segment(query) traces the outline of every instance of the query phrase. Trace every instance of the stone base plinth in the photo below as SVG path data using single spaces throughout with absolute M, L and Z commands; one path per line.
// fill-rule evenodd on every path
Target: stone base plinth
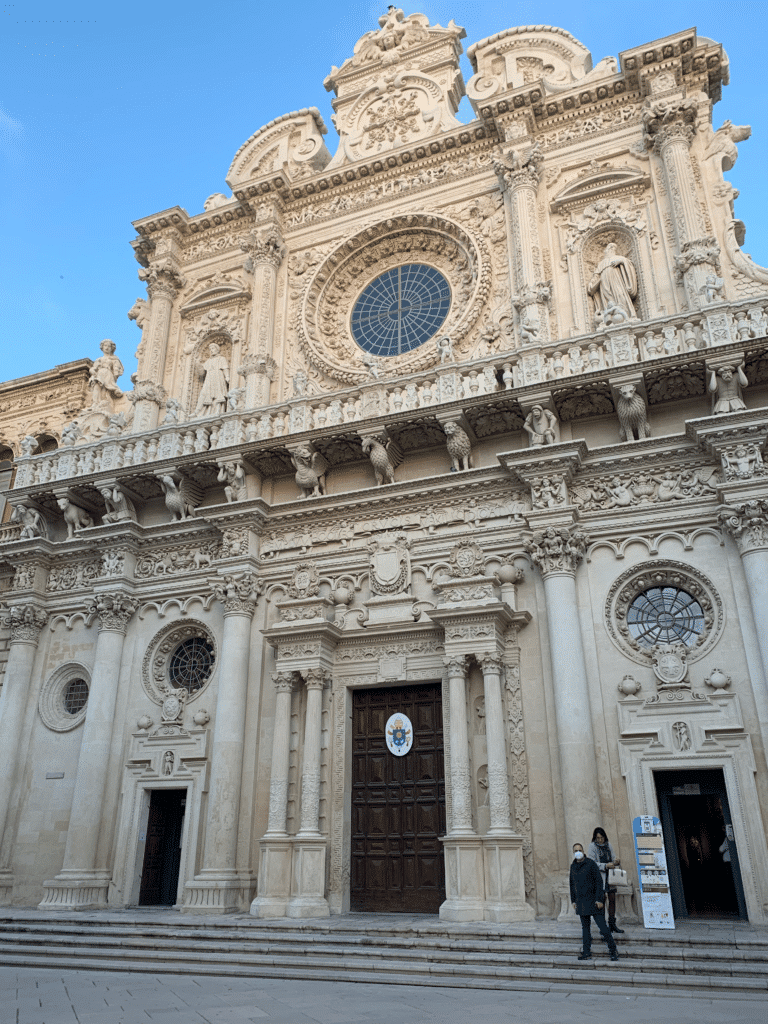
M 486 903 L 485 904 L 485 921 L 497 923 L 505 923 L 534 920 L 536 911 L 525 901 L 525 888 L 523 858 L 523 837 L 514 835 L 502 837 L 483 837 L 483 847 Z
M 445 837 L 442 841 L 444 845 L 446 887 L 446 899 L 439 909 L 440 920 L 456 922 L 476 922 L 485 920 L 485 894 L 483 844 L 482 838 L 474 837 Z
M 643 924 L 634 907 L 634 888 L 632 883 L 628 881 L 627 885 L 616 886 L 616 915 L 617 923 L 633 925 Z M 555 896 L 555 910 L 559 899 L 559 911 L 557 915 L 557 920 L 578 922 L 578 918 L 570 900 L 570 891 L 568 878 L 556 882 L 553 886 L 553 892 Z M 608 912 L 606 907 L 606 917 Z
M 325 869 L 327 842 L 322 836 L 315 838 L 298 838 L 294 841 L 292 863 L 292 893 L 287 908 L 287 916 L 291 918 L 313 918 L 330 916 L 330 908 L 325 896 Z
M 250 876 L 243 876 L 233 873 L 223 873 L 203 872 L 191 882 L 186 883 L 183 896 L 182 912 L 200 914 L 222 914 L 233 913 L 246 909 L 249 905 L 252 892 L 253 882 Z
M 52 910 L 85 910 L 106 909 L 108 905 L 109 876 L 102 872 L 85 872 L 58 876 L 53 880 L 44 882 L 45 896 L 39 905 L 39 909 Z
M 0 906 L 5 905 L 10 905 L 14 883 L 14 877 L 11 871 L 7 870 L 0 870 Z
M 263 839 L 260 844 L 260 854 L 257 895 L 250 905 L 250 914 L 258 918 L 279 918 L 287 916 L 287 908 L 291 893 L 292 840 L 286 837 L 285 839 Z

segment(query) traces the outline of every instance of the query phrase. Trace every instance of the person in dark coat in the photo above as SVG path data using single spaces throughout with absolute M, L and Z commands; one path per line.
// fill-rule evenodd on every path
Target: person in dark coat
M 604 912 L 605 893 L 601 873 L 596 863 L 585 856 L 582 845 L 576 842 L 573 847 L 574 858 L 570 868 L 570 895 L 572 904 L 576 912 L 580 916 L 582 927 L 582 951 L 579 956 L 579 960 L 592 960 L 591 947 L 591 918 L 593 918 L 608 946 L 611 961 L 617 961 L 619 957 L 615 941 L 606 923 Z

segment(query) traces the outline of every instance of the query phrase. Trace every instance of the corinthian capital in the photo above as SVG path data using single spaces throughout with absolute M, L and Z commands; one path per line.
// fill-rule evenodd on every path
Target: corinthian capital
M 238 613 L 253 615 L 258 597 L 264 586 L 263 582 L 253 573 L 246 573 L 238 577 L 227 575 L 213 582 L 211 588 L 217 600 L 224 604 L 225 614 Z
M 166 258 L 153 263 L 148 269 L 140 268 L 138 272 L 139 279 L 145 282 L 151 299 L 163 296 L 173 300 L 186 283 L 185 279 L 172 261 Z
M 86 608 L 89 618 L 98 616 L 100 630 L 106 630 L 125 633 L 128 621 L 138 608 L 139 602 L 133 597 L 120 593 L 112 594 L 97 594 Z
M 278 268 L 285 254 L 285 248 L 281 237 L 276 227 L 268 226 L 253 231 L 240 240 L 239 244 L 241 249 L 248 254 L 249 259 L 246 263 L 246 269 L 250 269 L 254 266 L 260 264 L 268 264 Z M 250 261 L 251 267 L 247 266 Z
M 542 176 L 543 157 L 540 151 L 540 144 L 527 145 L 517 150 L 513 149 L 501 158 L 492 158 L 493 167 L 502 183 L 502 187 L 511 191 L 522 186 L 537 188 Z
M 731 534 L 737 542 L 741 555 L 757 550 L 768 550 L 768 500 L 751 500 L 740 506 L 722 506 L 719 511 L 718 517 L 721 529 Z
M 579 563 L 584 556 L 589 542 L 587 535 L 579 526 L 570 528 L 560 527 L 549 527 L 543 530 L 534 532 L 531 538 L 525 545 L 533 563 L 541 572 L 543 576 L 555 573 L 567 573 L 574 574 Z
M 3 617 L 4 622 L 10 629 L 10 639 L 11 643 L 19 642 L 37 645 L 40 634 L 48 619 L 48 613 L 34 604 L 11 605 Z
M 466 656 L 450 656 L 443 659 L 449 677 L 454 677 L 459 676 L 464 678 L 466 674 Z
M 309 669 L 303 673 L 307 689 L 323 689 L 330 678 L 327 673 L 321 669 Z
M 697 113 L 697 105 L 693 99 L 680 100 L 659 100 L 650 102 L 642 113 L 646 145 L 660 153 L 669 142 L 682 141 L 689 147 L 696 131 L 695 124 Z
M 272 677 L 276 692 L 280 692 L 291 693 L 293 689 L 295 676 L 293 672 L 276 672 Z

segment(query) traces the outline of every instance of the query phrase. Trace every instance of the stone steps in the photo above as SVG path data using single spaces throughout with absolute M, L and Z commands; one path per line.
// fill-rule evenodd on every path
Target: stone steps
M 575 927 L 552 933 L 544 926 L 456 926 L 456 931 L 439 924 L 415 926 L 336 919 L 332 923 L 280 921 L 265 924 L 250 917 L 193 918 L 169 912 L 151 917 L 141 915 L 79 914 L 0 911 L 0 958 L 5 965 L 257 977 L 278 977 L 490 988 L 546 990 L 617 987 L 641 993 L 685 994 L 706 992 L 709 997 L 768 998 L 768 937 L 746 930 L 730 942 L 717 935 L 672 936 L 635 929 L 619 939 L 621 961 L 611 963 L 601 939 L 594 939 L 592 962 L 576 962 L 580 933 Z

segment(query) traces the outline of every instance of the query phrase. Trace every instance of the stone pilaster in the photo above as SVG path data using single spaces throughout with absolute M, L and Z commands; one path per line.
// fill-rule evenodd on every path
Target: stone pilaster
M 152 429 L 158 424 L 160 406 L 167 397 L 162 386 L 165 372 L 165 363 L 171 323 L 171 316 L 174 300 L 186 283 L 174 260 L 166 257 L 151 265 L 148 269 L 139 271 L 139 278 L 146 282 L 150 301 L 150 321 L 147 333 L 147 346 L 139 367 L 139 379 L 135 387 L 134 416 L 132 431 L 138 433 Z
M 223 913 L 236 911 L 250 894 L 250 874 L 237 869 L 237 844 L 245 729 L 251 624 L 262 582 L 253 574 L 247 572 L 239 576 L 228 575 L 214 582 L 212 589 L 215 597 L 224 607 L 224 626 L 219 674 L 219 683 L 211 758 L 211 774 L 202 869 L 192 882 L 186 883 L 184 910 L 196 913 Z
M 595 750 L 586 666 L 579 617 L 575 577 L 577 567 L 586 552 L 588 538 L 579 526 L 571 525 L 536 530 L 526 547 L 533 563 L 543 575 L 557 727 L 561 782 L 567 847 L 576 842 L 587 842 L 595 822 L 601 820 Z
M 252 304 L 248 342 L 245 355 L 238 372 L 246 380 L 245 409 L 251 409 L 270 404 L 270 384 L 274 377 L 276 366 L 271 354 L 273 346 L 277 273 L 285 253 L 285 248 L 277 225 L 266 225 L 251 232 L 240 244 L 242 251 L 247 252 L 246 269 L 253 272 Z
M 18 782 L 20 745 L 24 715 L 31 684 L 34 661 L 41 631 L 48 621 L 48 613 L 36 604 L 31 602 L 10 606 L 5 617 L 10 630 L 10 645 L 3 686 L 0 692 L 0 729 L 3 739 L 0 749 L 0 902 L 6 903 L 12 895 L 13 877 L 10 865 L 11 835 L 3 842 L 4 833 L 11 833 L 12 803 L 13 792 Z
M 450 712 L 449 730 L 450 734 L 451 764 L 450 768 L 451 780 L 452 804 L 450 811 L 450 836 L 474 836 L 475 832 L 472 821 L 471 798 L 471 783 L 469 759 L 466 702 L 466 656 L 445 658 L 446 673 L 448 677 Z
M 112 591 L 108 593 L 97 593 L 88 609 L 90 616 L 98 619 L 98 635 L 71 810 L 62 870 L 53 881 L 44 882 L 46 893 L 40 908 L 81 909 L 106 907 L 111 871 L 98 861 L 99 838 L 107 817 L 104 806 L 110 756 L 113 740 L 113 726 L 124 643 L 128 623 L 138 606 L 136 599 L 125 593 Z

